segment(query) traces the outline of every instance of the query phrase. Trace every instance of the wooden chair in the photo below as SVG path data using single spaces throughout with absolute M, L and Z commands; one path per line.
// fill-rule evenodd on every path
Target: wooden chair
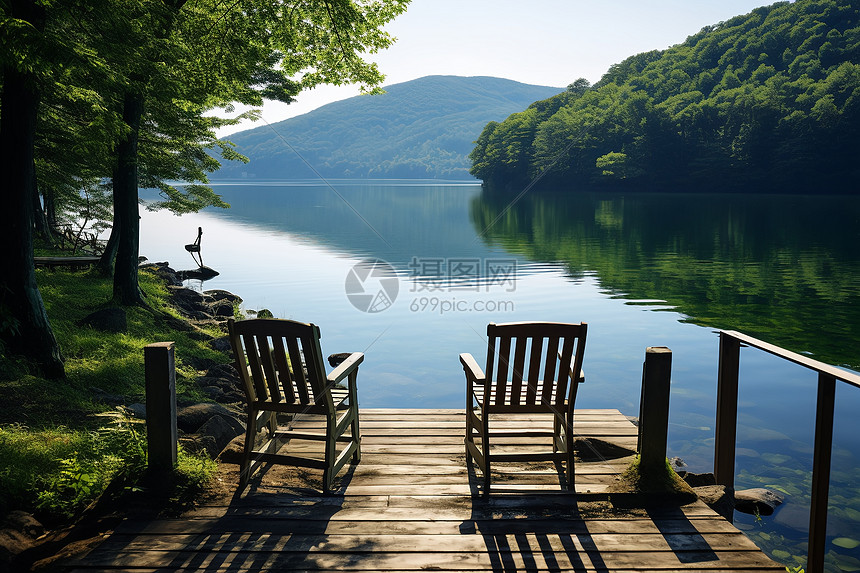
M 572 491 L 574 484 L 573 417 L 574 405 L 578 384 L 584 381 L 582 365 L 587 329 L 587 323 L 573 324 L 542 322 L 491 324 L 487 326 L 488 350 L 485 375 L 470 353 L 459 354 L 466 378 L 466 460 L 469 467 L 474 457 L 483 474 L 485 496 L 490 492 L 491 461 L 541 461 L 566 462 L 566 488 Z M 552 416 L 553 430 L 503 431 L 490 429 L 496 419 L 495 414 L 546 414 Z M 510 437 L 530 437 L 547 436 L 552 438 L 552 450 L 544 452 L 491 452 L 491 440 Z
M 237 369 L 242 380 L 248 406 L 248 420 L 240 471 L 240 487 L 244 487 L 261 463 L 271 462 L 323 469 L 323 490 L 329 493 L 336 475 L 350 457 L 355 464 L 360 461 L 360 439 L 357 388 L 358 367 L 365 357 L 362 353 L 352 353 L 326 377 L 320 343 L 320 331 L 316 325 L 280 319 L 258 319 L 237 321 L 229 319 L 228 330 Z M 325 418 L 326 433 L 299 432 L 278 425 L 278 414 L 301 415 L 318 415 Z M 321 440 L 325 442 L 324 459 L 278 454 L 283 440 Z M 268 427 L 268 438 L 262 446 L 255 448 L 258 433 Z M 335 386 L 345 379 L 349 382 L 346 389 Z M 337 451 L 337 442 L 346 442 L 341 452 Z

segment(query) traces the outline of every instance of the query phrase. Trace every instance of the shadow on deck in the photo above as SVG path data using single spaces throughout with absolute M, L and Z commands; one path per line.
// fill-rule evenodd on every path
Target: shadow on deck
M 333 495 L 321 496 L 317 472 L 280 466 L 263 469 L 244 492 L 234 493 L 239 474 L 234 466 L 225 466 L 228 495 L 210 501 L 176 519 L 128 520 L 117 527 L 98 548 L 66 566 L 66 570 L 83 572 L 109 570 L 222 572 L 312 570 L 412 571 L 417 570 L 456 571 L 641 571 L 690 570 L 727 571 L 784 571 L 735 528 L 702 503 L 632 507 L 619 495 L 604 492 L 632 458 L 619 455 L 635 450 L 636 428 L 616 410 L 577 410 L 575 425 L 581 441 L 583 458 L 577 466 L 575 495 L 565 492 L 562 473 L 550 464 L 500 464 L 494 471 L 492 493 L 487 499 L 477 495 L 479 479 L 472 468 L 466 469 L 463 441 L 464 413 L 456 410 L 362 410 L 362 462 L 340 475 L 338 488 Z M 526 418 L 511 424 L 535 424 Z

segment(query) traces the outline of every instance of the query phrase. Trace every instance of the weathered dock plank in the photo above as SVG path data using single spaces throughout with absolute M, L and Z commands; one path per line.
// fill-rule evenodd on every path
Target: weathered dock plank
M 64 565 L 67 571 L 76 573 L 205 571 L 209 572 L 330 571 L 543 571 L 759 571 L 784 571 L 783 567 L 768 558 L 749 539 L 701 502 L 675 507 L 644 508 L 616 507 L 602 493 L 628 465 L 636 440 L 636 427 L 616 410 L 577 410 L 575 425 L 578 437 L 589 450 L 576 467 L 576 494 L 564 490 L 562 472 L 550 464 L 511 463 L 495 466 L 491 496 L 477 496 L 480 473 L 465 465 L 463 438 L 465 418 L 463 410 L 371 410 L 362 410 L 362 462 L 342 473 L 334 495 L 321 495 L 315 473 L 276 466 L 263 471 L 240 496 L 218 498 L 174 519 L 125 520 L 94 551 Z M 502 446 L 545 448 L 530 438 L 501 438 Z M 533 428 L 540 420 L 527 416 L 505 423 L 508 428 Z M 295 443 L 286 446 L 305 454 L 314 452 L 314 445 Z M 317 421 L 296 423 L 306 429 L 319 428 Z

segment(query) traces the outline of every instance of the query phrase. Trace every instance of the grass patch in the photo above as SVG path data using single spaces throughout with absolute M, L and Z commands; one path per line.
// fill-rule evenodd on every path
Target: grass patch
M 30 511 L 45 523 L 55 523 L 74 518 L 113 484 L 124 484 L 121 490 L 135 490 L 145 470 L 145 426 L 125 416 L 108 397 L 120 397 L 123 403 L 145 402 L 145 386 L 143 348 L 152 342 L 174 341 L 176 345 L 177 379 L 177 400 L 181 403 L 205 401 L 193 380 L 200 374 L 190 363 L 227 363 L 230 358 L 205 344 L 211 337 L 224 335 L 219 329 L 182 331 L 174 329 L 166 316 L 179 316 L 168 304 L 167 286 L 151 273 L 140 272 L 140 285 L 153 312 L 142 308 L 127 308 L 128 331 L 108 334 L 79 324 L 90 313 L 112 305 L 112 281 L 90 271 L 37 270 L 36 276 L 49 318 L 65 359 L 66 381 L 49 381 L 33 375 L 24 361 L 0 353 L 0 460 L 0 515 L 15 508 Z M 181 452 L 175 480 L 175 498 L 192 495 L 213 475 L 216 463 Z
M 641 457 L 637 455 L 630 465 L 619 477 L 618 481 L 608 488 L 607 492 L 611 494 L 611 500 L 622 505 L 647 506 L 653 503 L 665 503 L 669 502 L 688 503 L 697 500 L 697 495 L 689 485 L 681 479 L 666 460 L 664 464 L 646 468 L 641 465 Z

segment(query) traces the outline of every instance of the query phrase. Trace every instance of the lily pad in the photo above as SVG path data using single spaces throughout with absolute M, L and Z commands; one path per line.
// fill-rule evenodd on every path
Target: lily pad
M 792 459 L 791 457 L 783 454 L 771 453 L 764 453 L 760 455 L 762 459 L 771 464 L 780 465 Z
M 831 554 L 835 559 L 836 566 L 842 571 L 851 573 L 860 571 L 860 560 L 850 556 L 846 556 L 834 552 Z
M 790 558 L 791 558 L 791 554 L 787 551 L 779 549 L 773 549 L 772 553 L 774 557 L 784 561 Z
M 798 496 L 802 494 L 802 491 L 798 488 L 790 484 L 779 485 L 775 484 L 766 484 L 765 487 L 769 489 L 777 490 L 790 496 Z
M 850 538 L 844 537 L 840 537 L 832 540 L 833 544 L 842 548 L 849 549 L 853 549 L 860 546 L 860 541 Z

